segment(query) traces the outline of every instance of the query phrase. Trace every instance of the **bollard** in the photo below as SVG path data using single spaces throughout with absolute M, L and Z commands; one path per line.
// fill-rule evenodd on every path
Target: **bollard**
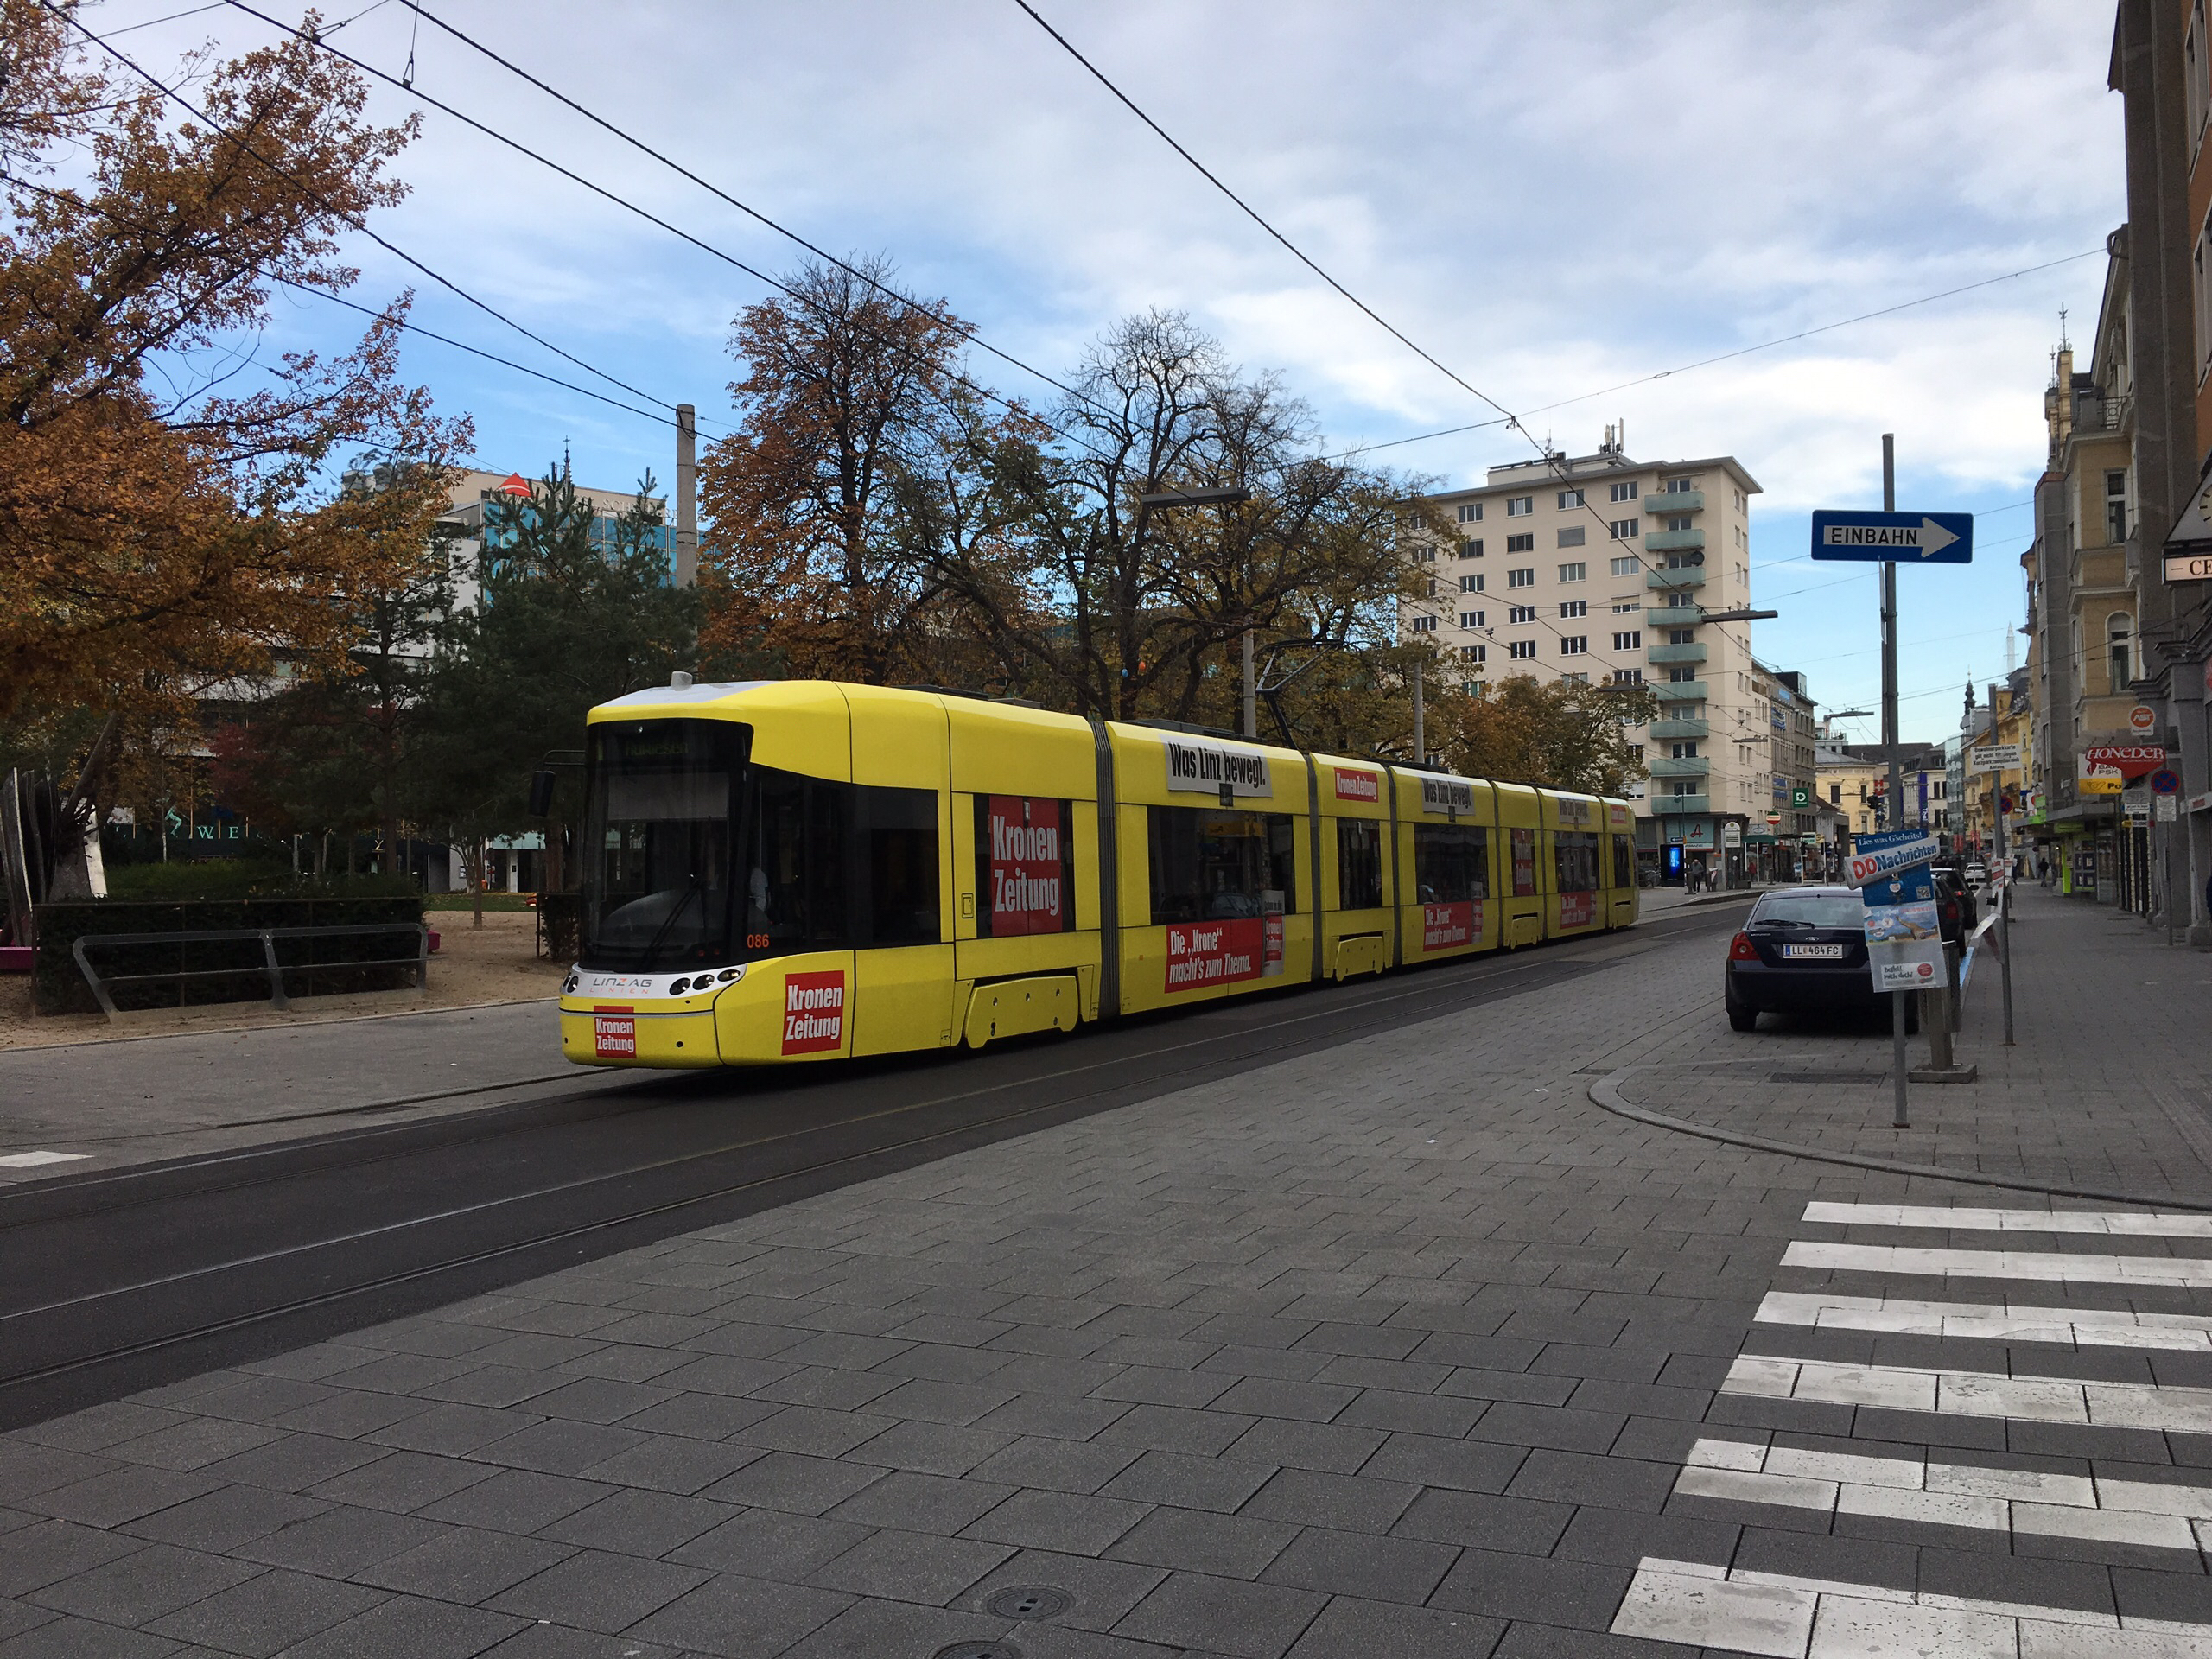
M 1978 1077 L 1978 1065 L 1960 1066 L 1956 1060 L 1955 1033 L 1959 1030 L 1961 999 L 1959 983 L 1961 953 L 1960 944 L 1947 941 L 1943 945 L 1944 966 L 1943 983 L 1919 995 L 1922 1000 L 1922 1020 L 1929 1041 L 1929 1063 L 1911 1071 L 1912 1081 L 1934 1083 L 1972 1083 Z

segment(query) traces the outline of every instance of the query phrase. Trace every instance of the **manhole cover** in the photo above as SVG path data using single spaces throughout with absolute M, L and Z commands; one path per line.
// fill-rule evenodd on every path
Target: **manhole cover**
M 1798 1072 L 1783 1071 L 1770 1073 L 1768 1081 L 1778 1084 L 1870 1084 L 1885 1083 L 1890 1080 L 1890 1072 L 1876 1071 Z
M 1040 1621 L 1052 1619 L 1067 1611 L 1071 1600 L 1066 1593 L 1052 1587 L 1036 1586 L 1012 1586 L 997 1591 L 985 1601 L 985 1610 L 997 1617 L 1022 1621 Z
M 938 1649 L 931 1659 L 1021 1659 L 1020 1650 L 1010 1642 L 999 1641 L 963 1641 Z

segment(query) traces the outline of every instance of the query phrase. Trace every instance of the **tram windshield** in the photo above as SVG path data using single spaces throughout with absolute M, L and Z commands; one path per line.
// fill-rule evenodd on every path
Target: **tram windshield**
M 652 972 L 730 960 L 732 805 L 744 767 L 748 729 L 722 721 L 662 720 L 593 728 L 583 838 L 582 964 L 602 970 Z

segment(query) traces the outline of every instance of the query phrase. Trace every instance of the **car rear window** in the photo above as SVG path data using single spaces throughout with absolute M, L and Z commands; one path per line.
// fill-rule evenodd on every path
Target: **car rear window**
M 1824 928 L 1857 928 L 1863 925 L 1864 908 L 1858 896 L 1849 893 L 1793 893 L 1767 895 L 1760 899 L 1750 919 L 1754 924 L 1791 924 Z

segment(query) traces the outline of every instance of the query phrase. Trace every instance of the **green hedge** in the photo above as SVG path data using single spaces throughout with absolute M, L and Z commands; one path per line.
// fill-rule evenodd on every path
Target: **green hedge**
M 98 1011 L 99 1005 L 75 961 L 71 946 L 86 934 L 187 932 L 246 928 L 389 924 L 391 932 L 276 942 L 288 994 L 292 997 L 407 988 L 416 983 L 412 966 L 360 966 L 363 962 L 412 955 L 418 946 L 410 931 L 423 921 L 423 904 L 419 895 L 151 902 L 116 899 L 49 904 L 37 907 L 38 948 L 33 972 L 34 1006 L 40 1014 Z M 92 947 L 94 964 L 104 974 L 157 973 L 183 969 L 238 969 L 221 976 L 120 987 L 111 993 L 119 1010 L 266 1000 L 269 982 L 259 940 L 251 940 Z

